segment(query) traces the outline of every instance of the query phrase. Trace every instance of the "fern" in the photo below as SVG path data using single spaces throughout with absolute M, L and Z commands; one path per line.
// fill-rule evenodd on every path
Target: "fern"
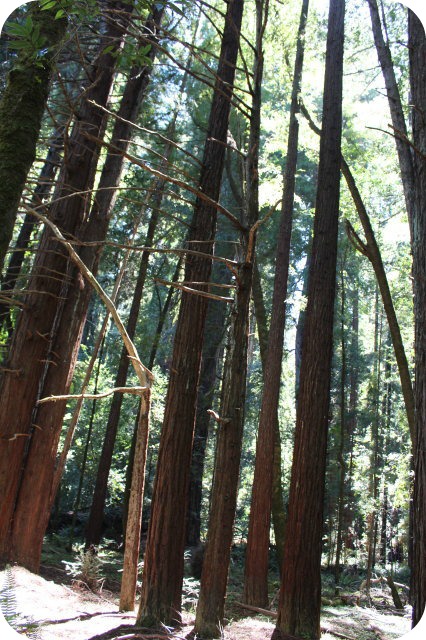
M 19 611 L 16 594 L 16 586 L 11 566 L 7 566 L 3 575 L 3 582 L 0 588 L 0 607 L 7 622 L 12 628 L 19 632 L 24 632 L 27 638 L 34 640 L 41 640 L 41 632 L 38 624 L 29 617 L 25 616 Z

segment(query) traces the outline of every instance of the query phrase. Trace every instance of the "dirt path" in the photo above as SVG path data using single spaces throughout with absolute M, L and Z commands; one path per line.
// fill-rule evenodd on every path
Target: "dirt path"
M 39 640 L 109 640 L 130 634 L 135 623 L 136 613 L 123 614 L 119 612 L 115 594 L 105 592 L 99 596 L 84 589 L 74 589 L 69 586 L 53 582 L 19 567 L 14 567 L 8 575 L 4 572 L 0 574 L 0 585 L 9 576 L 13 585 L 13 610 L 17 612 L 17 622 L 30 621 L 34 623 L 32 635 L 28 633 L 27 637 Z M 323 633 L 322 640 L 337 640 L 333 632 L 358 640 L 396 640 L 408 632 L 410 627 L 409 612 L 405 616 L 398 616 L 382 611 L 357 607 L 325 607 L 321 624 L 331 632 Z M 232 613 L 232 618 L 224 629 L 223 640 L 270 640 L 274 627 L 274 621 L 263 616 L 246 617 L 247 613 L 234 607 Z M 168 637 L 182 640 L 192 631 L 193 615 L 187 615 L 186 626 Z M 1 633 L 1 640 L 8 639 Z

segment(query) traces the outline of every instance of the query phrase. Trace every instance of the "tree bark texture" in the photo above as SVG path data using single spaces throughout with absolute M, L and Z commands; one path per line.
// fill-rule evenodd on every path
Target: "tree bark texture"
M 54 239 L 50 230 L 46 229 L 42 234 L 28 289 L 34 293 L 28 293 L 14 333 L 10 358 L 1 382 L 0 433 L 5 444 L 0 451 L 0 489 L 4 498 L 0 510 L 0 556 L 5 559 L 14 560 L 33 570 L 38 569 L 42 541 L 47 523 L 51 484 L 61 424 L 56 418 L 58 407 L 63 416 L 65 402 L 56 403 L 55 411 L 37 411 L 36 403 L 42 394 L 48 395 L 58 390 L 54 377 L 64 382 L 61 390 L 69 388 L 71 371 L 68 363 L 58 357 L 60 345 L 67 345 L 71 352 L 71 360 L 75 361 L 77 354 L 77 340 L 71 340 L 66 324 L 60 320 L 69 293 L 74 298 L 78 291 L 87 289 L 79 272 L 74 274 L 65 252 Z M 128 4 L 113 2 L 109 7 L 114 19 L 108 22 L 108 29 L 101 43 L 99 55 L 91 70 L 90 82 L 68 141 L 66 157 L 62 167 L 49 216 L 64 232 L 76 235 L 89 214 L 90 197 L 88 193 L 94 183 L 99 152 L 95 143 L 87 141 L 86 132 L 102 136 L 105 125 L 105 114 L 88 101 L 92 100 L 105 106 L 110 94 L 116 60 L 112 51 L 103 53 L 107 42 L 117 49 L 121 47 L 131 8 Z M 74 318 L 74 314 L 67 314 L 67 321 Z
M 196 613 L 195 632 L 205 639 L 219 637 L 223 625 L 224 609 L 237 497 L 243 433 L 246 390 L 248 335 L 250 328 L 250 305 L 256 237 L 254 231 L 259 215 L 259 157 L 261 110 L 261 90 L 264 64 L 263 49 L 263 36 L 268 16 L 268 5 L 261 0 L 256 0 L 256 34 L 254 55 L 252 99 L 246 173 L 246 216 L 250 232 L 242 235 L 241 242 L 245 255 L 236 278 L 237 286 L 235 306 L 231 314 L 230 345 L 225 366 L 217 441 L 215 465 L 208 532 L 201 579 L 199 600 Z M 271 507 L 269 503 L 268 518 Z
M 287 286 L 289 267 L 297 159 L 299 125 L 297 117 L 301 87 L 304 52 L 304 38 L 309 4 L 309 0 L 304 0 L 300 18 L 290 114 L 289 134 L 284 182 L 284 190 L 278 239 L 272 307 L 268 344 L 268 352 L 265 362 L 262 400 L 259 421 L 256 456 L 245 565 L 244 600 L 248 604 L 260 607 L 268 607 L 268 581 L 270 520 L 274 467 L 273 463 L 276 435 L 278 428 L 278 412 L 286 310 Z
M 212 406 L 217 377 L 219 352 L 224 338 L 227 314 L 227 308 L 222 302 L 211 300 L 208 306 L 205 339 L 203 347 L 201 372 L 197 405 L 197 413 L 194 436 L 190 475 L 187 530 L 187 545 L 196 546 L 201 542 L 201 521 L 202 485 L 205 456 L 210 418 L 208 411 Z M 220 282 L 230 285 L 231 275 L 229 269 L 225 268 L 220 278 Z
M 184 546 L 190 462 L 195 418 L 197 393 L 206 311 L 206 298 L 183 292 L 182 296 L 175 336 L 170 378 L 166 400 L 165 413 L 161 436 L 157 469 L 152 501 L 152 509 L 146 550 L 141 602 L 137 620 L 138 625 L 144 626 L 180 620 Z M 215 88 L 210 115 L 199 182 L 199 190 L 214 200 L 218 201 L 223 170 L 227 133 L 243 9 L 243 0 L 230 0 L 227 7 Z M 203 252 L 213 252 L 217 212 L 215 207 L 198 198 L 195 203 L 189 245 L 191 249 L 201 248 Z M 188 256 L 185 271 L 185 281 L 208 282 L 211 274 L 211 261 L 198 256 Z
M 151 391 L 147 388 L 142 394 L 139 409 L 138 423 L 130 494 L 125 536 L 125 547 L 119 607 L 121 611 L 133 611 L 135 604 L 139 556 L 145 477 L 145 471 L 149 430 L 151 395 Z
M 412 111 L 414 181 L 413 240 L 412 246 L 413 262 L 415 321 L 415 361 L 416 447 L 414 454 L 414 466 L 415 474 L 413 504 L 413 518 L 414 530 L 412 572 L 413 627 L 419 622 L 425 610 L 426 604 L 426 159 L 426 41 L 424 29 L 420 21 L 414 13 L 409 10 L 409 40 Z
M 74 370 L 92 288 L 82 281 L 79 271 L 74 268 L 70 273 L 71 281 L 81 283 L 69 289 L 66 293 L 67 298 L 61 315 L 58 319 L 52 350 L 57 354 L 57 366 L 49 368 L 44 379 L 43 396 L 68 394 Z M 21 543 L 20 556 L 24 557 L 23 544 L 27 545 L 28 553 L 32 553 L 36 545 L 41 545 L 42 537 L 40 532 L 46 528 L 49 515 L 49 504 L 53 498 L 49 493 L 52 486 L 54 467 L 45 464 L 43 469 L 37 472 L 37 483 L 44 498 L 40 504 L 37 517 L 29 513 L 25 505 L 35 488 L 31 470 L 36 472 L 44 446 L 50 446 L 39 436 L 36 441 L 40 449 L 34 444 L 26 462 L 26 472 L 23 478 L 20 491 L 20 501 L 15 508 L 14 525 L 15 538 L 26 541 Z M 124 161 L 122 155 L 109 153 L 103 167 L 97 193 L 87 221 L 77 230 L 77 235 L 85 241 L 104 241 L 107 232 L 116 191 L 113 187 L 118 187 Z M 131 122 L 136 118 L 149 81 L 152 66 L 149 62 L 141 68 L 133 69 L 130 79 L 126 85 L 119 111 L 120 118 L 116 120 L 113 130 L 113 140 L 118 142 L 120 149 L 127 150 L 131 133 Z M 43 405 L 37 410 L 37 423 L 44 432 L 50 433 L 49 441 L 55 433 L 56 443 L 60 432 L 65 409 L 65 402 L 57 402 L 53 406 Z M 83 247 L 80 252 L 80 257 L 92 272 L 96 273 L 100 255 L 99 249 L 92 247 Z M 148 19 L 145 29 L 155 43 L 155 34 L 164 11 L 163 6 Z M 22 536 L 17 532 L 30 530 L 33 526 L 34 537 Z M 155 55 L 155 45 L 149 54 L 151 61 Z M 39 521 L 38 527 L 34 527 L 34 521 Z
M 271 513 L 276 546 L 277 560 L 280 570 L 282 566 L 286 515 L 285 511 L 282 478 L 282 467 L 281 436 L 279 424 L 277 420 L 275 428 L 272 491 L 272 500 Z M 268 324 L 262 289 L 262 286 L 259 269 L 256 260 L 253 269 L 252 293 L 259 343 L 259 348 L 262 365 L 262 370 L 265 370 L 268 344 Z
M 30 240 L 37 222 L 32 213 L 27 213 L 22 224 L 2 281 L 1 288 L 1 293 L 10 296 L 15 286 L 20 273 L 25 256 L 25 250 L 29 247 Z M 31 199 L 30 208 L 39 207 L 51 192 L 52 183 L 61 159 L 61 152 L 63 149 L 63 127 L 61 127 L 52 135 L 47 154 L 46 159 L 38 177 L 38 182 Z M 12 332 L 12 325 L 10 317 L 10 306 L 0 302 L 0 326 L 5 323 L 11 335 Z
M 235 309 L 232 313 L 232 323 L 230 329 L 230 347 L 225 366 L 217 441 L 216 459 L 209 524 L 201 578 L 200 593 L 196 614 L 195 631 L 201 638 L 215 638 L 220 636 L 220 629 L 223 625 L 224 607 L 234 523 L 243 433 L 246 378 L 248 319 L 250 299 L 252 265 L 244 263 L 239 270 L 239 284 Z
M 43 41 L 43 47 L 48 43 L 48 48 L 44 56 L 40 58 L 28 43 L 27 48 L 21 50 L 8 77 L 7 84 L 0 105 L 0 273 L 3 268 L 5 255 L 11 240 L 19 204 L 28 173 L 35 159 L 37 143 L 48 94 L 50 78 L 57 49 L 66 31 L 67 20 L 63 18 L 55 20 L 56 9 L 43 11 L 39 6 L 30 5 L 28 16 L 33 21 L 34 29 L 38 28 Z
M 308 296 L 303 342 L 299 393 L 286 536 L 277 628 L 281 632 L 316 639 L 320 638 L 321 578 L 321 563 L 324 489 L 330 394 L 330 388 L 338 229 L 342 115 L 342 84 L 345 1 L 331 0 L 330 4 L 326 59 L 322 129 L 312 255 L 309 275 Z

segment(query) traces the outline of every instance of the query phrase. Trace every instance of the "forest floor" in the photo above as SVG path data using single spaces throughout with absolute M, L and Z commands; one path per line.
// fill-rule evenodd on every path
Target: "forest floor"
M 177 630 L 141 631 L 134 637 L 136 612 L 122 613 L 118 611 L 119 587 L 119 575 L 115 566 L 115 581 L 109 570 L 107 579 L 99 580 L 97 593 L 83 581 L 72 577 L 59 563 L 43 565 L 39 576 L 17 566 L 0 573 L 2 608 L 9 609 L 11 624 L 26 637 L 38 640 L 114 640 L 128 638 L 170 639 L 183 640 L 189 636 L 194 622 L 194 610 L 197 582 L 190 578 L 185 580 L 184 606 L 191 609 L 184 614 L 184 626 Z M 372 590 L 372 606 L 367 607 L 365 602 L 353 596 L 351 604 L 324 604 L 321 622 L 323 631 L 322 640 L 335 640 L 340 637 L 352 640 L 396 640 L 410 631 L 410 613 L 408 605 L 399 613 L 394 607 L 386 586 L 380 584 Z M 222 636 L 223 640 L 269 640 L 275 627 L 273 617 L 245 610 L 238 602 L 239 580 L 231 577 L 226 611 L 227 619 Z M 9 585 L 6 590 L 10 592 L 5 606 L 5 585 Z M 273 602 L 270 609 L 276 608 Z

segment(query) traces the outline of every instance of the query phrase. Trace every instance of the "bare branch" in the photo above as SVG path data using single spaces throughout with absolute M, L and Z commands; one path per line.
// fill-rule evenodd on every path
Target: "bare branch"
M 117 387 L 98 394 L 88 394 L 84 393 L 80 394 L 75 394 L 52 396 L 45 397 L 37 401 L 37 405 L 39 405 L 51 402 L 56 402 L 65 400 L 84 399 L 96 400 L 108 397 L 116 393 L 127 393 L 131 395 L 141 395 L 148 387 L 135 386 L 137 387 Z

